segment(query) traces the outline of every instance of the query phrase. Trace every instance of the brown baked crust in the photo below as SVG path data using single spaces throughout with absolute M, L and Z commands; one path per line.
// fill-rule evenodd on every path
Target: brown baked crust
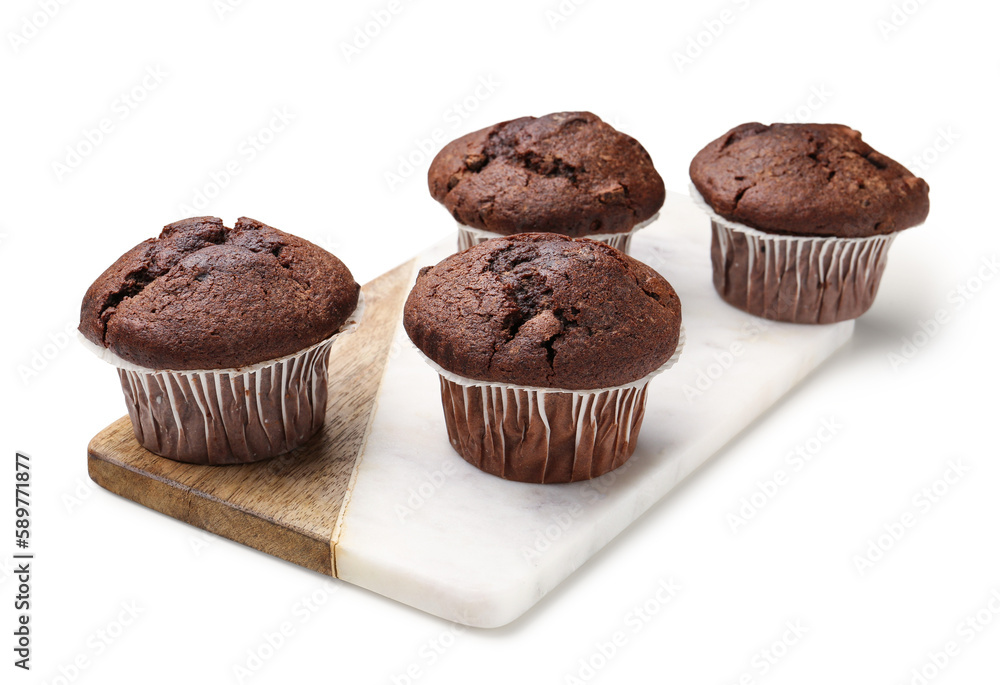
M 573 236 L 626 232 L 655 215 L 664 202 L 666 189 L 647 152 L 635 139 L 617 131 L 590 112 L 561 112 L 539 117 L 522 117 L 470 133 L 447 144 L 434 159 L 427 174 L 430 193 L 462 224 L 503 234 L 543 231 Z
M 862 140 L 860 132 L 838 124 L 772 124 L 748 123 L 737 126 L 701 150 L 690 164 L 690 176 L 696 188 L 715 212 L 724 218 L 771 233 L 845 237 L 859 237 L 896 232 L 922 223 L 929 212 L 928 184 L 897 162 L 874 150 Z
M 446 370 L 476 380 L 572 390 L 608 388 L 638 380 L 665 363 L 677 348 L 681 319 L 681 304 L 671 285 L 653 269 L 603 243 L 551 234 L 529 233 L 490 240 L 421 270 L 404 308 L 404 326 L 411 339 L 422 352 Z
M 310 242 L 248 218 L 240 218 L 233 229 L 226 228 L 218 217 L 195 217 L 166 225 L 158 238 L 144 241 L 121 257 L 90 286 L 82 303 L 80 331 L 87 339 L 140 366 L 157 369 L 201 369 L 236 368 L 293 354 L 336 333 L 357 305 L 359 287 L 342 261 Z

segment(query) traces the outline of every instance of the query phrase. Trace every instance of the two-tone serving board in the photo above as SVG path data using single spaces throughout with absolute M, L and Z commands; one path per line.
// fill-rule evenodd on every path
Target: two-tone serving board
M 435 263 L 455 250 L 452 237 L 364 286 L 367 307 L 358 331 L 335 342 L 330 361 L 330 394 L 325 427 L 306 447 L 272 461 L 248 465 L 216 467 L 181 464 L 155 456 L 137 445 L 126 416 L 95 435 L 89 447 L 89 475 L 102 487 L 187 523 L 451 620 L 479 627 L 498 627 L 518 617 L 722 447 L 850 338 L 854 325 L 798 326 L 758 320 L 726 305 L 713 290 L 709 257 L 710 223 L 685 195 L 670 193 L 659 220 L 633 238 L 632 255 L 656 268 L 671 282 L 681 298 L 687 341 L 678 365 L 651 382 L 644 425 L 635 454 L 625 466 L 595 482 L 542 486 L 505 481 L 478 471 L 452 451 L 443 422 L 437 375 L 420 359 L 401 328 L 402 305 L 420 266 Z

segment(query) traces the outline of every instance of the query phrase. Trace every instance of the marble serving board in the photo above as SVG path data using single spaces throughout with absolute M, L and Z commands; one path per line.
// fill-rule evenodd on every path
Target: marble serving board
M 709 458 L 849 339 L 853 322 L 824 326 L 799 326 L 763 321 L 732 308 L 715 295 L 711 280 L 709 221 L 686 196 L 671 192 L 657 222 L 635 235 L 631 254 L 662 272 L 681 297 L 687 341 L 677 366 L 651 381 L 645 420 L 634 456 L 620 469 L 594 481 L 560 485 L 533 485 L 507 481 L 479 472 L 451 449 L 443 421 L 438 377 L 421 359 L 401 328 L 401 307 L 420 266 L 436 263 L 454 250 L 455 238 L 442 241 L 414 259 L 366 285 L 366 312 L 357 333 L 336 342 L 330 361 L 330 404 L 323 432 L 303 448 L 271 462 L 241 466 L 212 467 L 177 464 L 148 453 L 135 442 L 126 416 L 104 430 L 89 445 L 89 467 L 92 478 L 103 487 L 181 520 L 445 618 L 477 627 L 498 627 L 516 619 Z

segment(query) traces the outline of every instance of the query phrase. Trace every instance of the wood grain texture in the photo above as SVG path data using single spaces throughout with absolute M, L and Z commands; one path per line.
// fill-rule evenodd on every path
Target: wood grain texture
M 346 496 L 354 464 L 361 451 L 377 397 L 377 393 L 415 264 L 412 260 L 364 285 L 366 308 L 357 331 L 334 342 L 329 365 L 329 396 L 324 427 L 306 446 L 272 460 L 251 464 L 227 466 L 206 466 L 177 463 L 150 453 L 136 442 L 127 415 L 110 425 L 93 438 L 88 448 L 88 467 L 91 478 L 104 488 L 150 508 L 245 545 L 328 575 L 336 575 L 331 550 L 331 539 Z

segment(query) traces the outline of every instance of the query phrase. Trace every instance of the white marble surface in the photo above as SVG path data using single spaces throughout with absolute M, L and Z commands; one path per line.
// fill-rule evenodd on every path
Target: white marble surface
M 710 223 L 685 195 L 671 194 L 657 223 L 636 234 L 632 254 L 662 272 L 681 297 L 688 342 L 677 366 L 652 381 L 642 431 L 635 455 L 621 469 L 593 482 L 541 486 L 504 481 L 481 472 L 464 462 L 451 448 L 445 432 L 437 376 L 419 357 L 400 325 L 368 440 L 342 520 L 335 552 L 339 578 L 449 620 L 480 627 L 499 627 L 517 618 L 737 434 L 846 341 L 853 331 L 853 322 L 817 327 L 765 322 L 727 306 L 713 291 L 709 258 Z M 434 264 L 454 249 L 452 238 L 427 251 L 418 262 Z

